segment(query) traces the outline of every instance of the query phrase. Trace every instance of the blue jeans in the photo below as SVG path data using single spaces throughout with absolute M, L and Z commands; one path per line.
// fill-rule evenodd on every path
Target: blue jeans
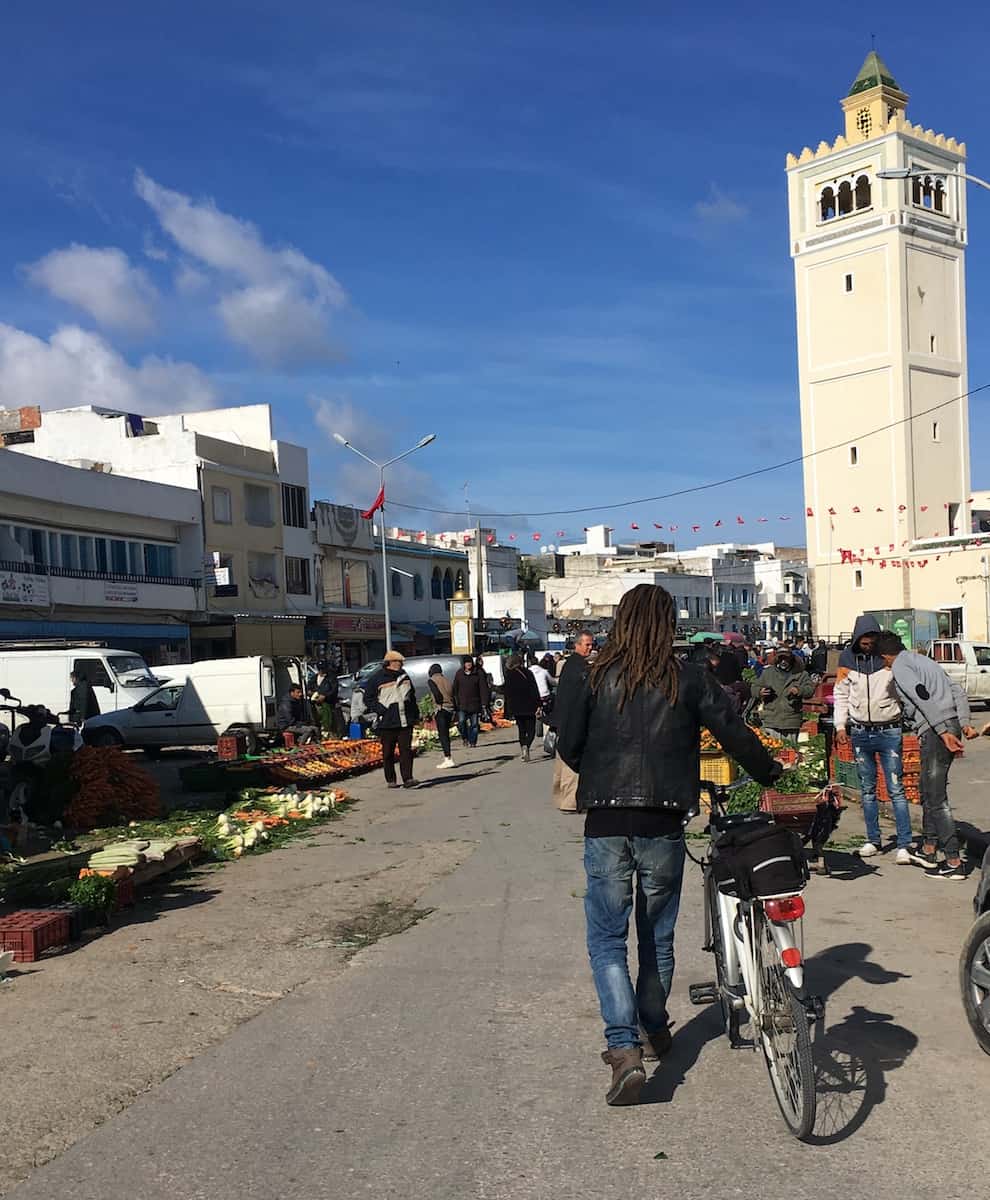
M 855 756 L 861 791 L 861 799 L 868 841 L 880 845 L 879 808 L 876 796 L 877 780 L 877 757 L 884 774 L 894 814 L 898 849 L 912 845 L 912 833 L 908 803 L 903 789 L 902 774 L 902 733 L 900 728 L 871 730 L 852 724 L 850 734 Z
M 585 904 L 588 950 L 609 1049 L 640 1045 L 640 1024 L 649 1036 L 668 1027 L 667 1003 L 674 969 L 674 930 L 678 915 L 686 848 L 682 834 L 672 837 L 636 838 L 613 837 L 586 838 L 584 859 L 587 881 Z M 630 978 L 627 959 L 627 933 L 634 902 L 634 875 L 639 968 L 635 991 Z
M 471 746 L 477 745 L 479 732 L 480 713 L 468 713 L 462 710 L 458 714 L 458 728 L 464 744 Z

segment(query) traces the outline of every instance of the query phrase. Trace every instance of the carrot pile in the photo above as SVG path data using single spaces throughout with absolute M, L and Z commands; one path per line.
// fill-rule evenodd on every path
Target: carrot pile
M 65 823 L 78 831 L 136 820 L 154 819 L 162 813 L 158 785 L 152 777 L 118 748 L 104 747 L 83 747 L 71 758 L 70 777 L 73 793 L 64 815 Z

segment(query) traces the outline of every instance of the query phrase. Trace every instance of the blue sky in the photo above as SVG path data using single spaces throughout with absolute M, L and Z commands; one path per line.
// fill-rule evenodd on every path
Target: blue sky
M 967 3 L 953 17 L 953 38 L 929 39 L 931 5 L 910 1 L 844 26 L 835 13 L 775 3 L 743 8 L 718 1 L 666 12 L 666 5 L 239 2 L 237 5 L 64 2 L 6 9 L 0 50 L 0 401 L 50 406 L 107 397 L 110 403 L 149 411 L 213 404 L 271 401 L 281 436 L 309 445 L 314 496 L 363 501 L 367 477 L 327 436 L 336 427 L 373 454 L 401 451 L 428 430 L 439 440 L 396 473 L 392 497 L 439 508 L 461 508 L 464 483 L 476 509 L 532 513 L 658 495 L 799 454 L 792 279 L 786 232 L 784 156 L 842 129 L 839 102 L 869 49 L 871 36 L 910 98 L 914 120 L 966 140 L 976 174 L 990 175 L 984 66 L 976 53 L 986 31 L 985 9 Z M 677 522 L 679 545 L 714 539 L 716 518 L 747 517 L 746 536 L 802 539 L 800 474 L 797 468 L 668 503 L 599 514 L 619 529 Z M 969 267 L 970 385 L 990 381 L 990 356 L 976 332 L 990 303 L 988 196 L 971 194 Z M 599 515 L 498 519 L 501 533 L 577 533 Z M 973 405 L 974 484 L 990 483 L 982 468 L 990 438 L 979 397 Z M 450 527 L 454 520 L 392 509 L 392 517 L 412 526 Z

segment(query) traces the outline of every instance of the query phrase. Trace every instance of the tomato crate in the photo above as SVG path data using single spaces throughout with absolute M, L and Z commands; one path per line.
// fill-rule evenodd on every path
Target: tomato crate
M 768 789 L 763 792 L 760 803 L 760 810 L 771 814 L 777 824 L 790 827 L 804 835 L 808 833 L 817 814 L 821 798 L 818 792 L 787 794 Z
M 57 912 L 22 910 L 0 919 L 0 949 L 12 951 L 16 962 L 35 962 L 47 951 L 68 944 L 70 929 L 69 915 Z
M 221 735 L 217 742 L 217 758 L 221 761 L 233 761 L 244 757 L 247 752 L 247 735 L 243 733 Z
M 68 917 L 68 942 L 81 941 L 85 925 L 86 911 L 82 906 L 66 901 L 49 904 L 43 908 L 21 911 L 28 911 L 60 915 Z

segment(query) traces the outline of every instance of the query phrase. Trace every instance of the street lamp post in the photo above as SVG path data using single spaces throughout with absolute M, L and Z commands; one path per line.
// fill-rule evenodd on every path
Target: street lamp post
M 878 171 L 876 177 L 883 180 L 902 180 L 928 177 L 945 178 L 953 177 L 963 179 L 973 183 L 985 189 L 990 191 L 990 182 L 963 171 L 954 171 L 929 168 L 905 167 L 903 168 L 890 168 Z
M 428 434 L 408 450 L 383 463 L 378 462 L 362 452 L 339 433 L 334 433 L 333 437 L 336 442 L 350 450 L 379 470 L 380 484 L 380 494 L 384 495 L 385 479 L 385 471 L 390 466 L 436 440 L 436 434 Z M 385 635 L 386 651 L 390 651 L 392 647 L 391 623 L 389 594 L 390 590 L 390 582 L 387 555 L 385 525 L 385 507 L 384 500 L 379 508 L 381 527 L 382 584 L 383 588 Z

